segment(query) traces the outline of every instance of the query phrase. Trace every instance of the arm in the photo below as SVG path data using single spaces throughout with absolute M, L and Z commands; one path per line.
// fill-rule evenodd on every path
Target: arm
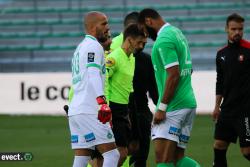
M 212 114 L 213 120 L 216 121 L 217 121 L 218 117 L 220 113 L 220 106 L 223 99 L 222 92 L 223 94 L 223 71 L 221 65 L 221 60 L 222 60 L 220 56 L 219 56 L 217 52 L 216 61 L 216 70 L 217 74 L 216 81 L 216 90 L 215 105 L 214 110 Z
M 112 76 L 115 72 L 117 67 L 117 63 L 114 57 L 111 57 L 109 54 L 107 58 L 106 57 L 106 61 L 105 65 L 106 63 L 107 74 L 107 78 L 113 77 Z
M 160 123 L 166 119 L 166 115 L 167 107 L 168 104 L 172 99 L 174 95 L 177 86 L 179 82 L 180 75 L 179 68 L 179 60 L 178 55 L 176 51 L 175 42 L 171 41 L 174 39 L 166 39 L 166 41 L 159 44 L 157 50 L 158 50 L 159 58 L 162 63 L 162 64 L 168 75 L 167 79 L 165 79 L 164 89 L 162 93 L 163 93 L 162 98 L 158 107 L 158 109 L 154 116 L 154 123 Z
M 93 85 L 94 90 L 93 90 L 97 96 L 98 97 L 104 95 L 103 86 L 103 85 L 101 77 L 100 69 L 99 69 L 95 67 L 89 67 L 87 71 L 89 78 L 90 83 Z
M 221 102 L 223 98 L 222 95 L 216 95 L 215 107 L 213 112 L 212 115 L 214 121 L 217 121 L 218 117 L 220 113 L 220 108 Z
M 99 121 L 105 124 L 105 123 L 110 121 L 111 119 L 111 111 L 108 105 L 107 104 L 106 99 L 104 95 L 104 84 L 102 78 L 102 70 L 104 58 L 104 53 L 102 48 L 98 49 L 98 47 L 97 47 L 91 50 L 94 52 L 90 52 L 88 53 L 87 66 L 87 74 L 89 81 L 93 88 L 93 92 L 95 92 L 96 96 L 96 101 L 99 106 L 100 106 L 98 112 L 98 117 Z
M 174 95 L 175 90 L 178 85 L 180 76 L 179 70 L 179 66 L 174 66 L 167 69 L 166 69 L 169 76 L 165 83 L 165 87 L 163 97 L 161 100 L 161 103 L 166 104 L 168 104 L 171 100 Z M 162 111 L 161 109 L 157 109 L 159 110 L 155 113 L 154 122 L 155 123 L 157 124 L 166 119 L 166 111 Z
M 179 70 L 179 66 L 172 66 L 174 67 L 169 67 L 171 68 L 166 69 L 168 74 L 169 74 L 169 76 L 167 80 L 166 79 L 164 94 L 162 99 L 161 102 L 165 104 L 168 104 L 174 95 L 175 90 L 178 84 L 180 76 Z
M 151 59 L 149 57 L 149 89 L 148 87 L 149 96 L 151 97 L 154 104 L 157 105 L 158 97 L 158 93 L 156 81 L 154 73 L 154 71 Z

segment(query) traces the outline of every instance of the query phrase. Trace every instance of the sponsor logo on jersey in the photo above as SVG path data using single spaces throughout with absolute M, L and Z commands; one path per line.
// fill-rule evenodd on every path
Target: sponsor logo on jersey
M 246 132 L 246 136 L 250 136 L 250 128 L 249 121 L 248 117 L 245 117 L 245 122 Z
M 225 60 L 225 56 L 222 56 L 221 58 L 224 62 Z
M 185 69 L 181 70 L 181 76 L 188 76 L 192 74 L 192 69 L 188 68 L 190 69 Z
M 179 136 L 180 132 L 180 129 L 172 126 L 169 128 L 169 134 L 173 134 L 174 135 Z
M 244 139 L 248 142 L 250 142 L 250 139 L 246 139 L 248 138 Z
M 109 57 L 106 59 L 106 67 L 111 67 L 115 65 L 115 60 L 113 58 Z
M 91 133 L 84 135 L 85 141 L 88 142 L 92 141 L 96 139 L 94 133 L 92 131 Z
M 78 135 L 71 135 L 71 143 L 78 143 Z
M 182 134 L 181 134 L 179 138 L 180 142 L 187 143 L 188 143 L 189 138 L 190 137 Z
M 88 55 L 88 64 L 90 62 L 94 62 L 95 53 L 93 52 L 89 52 Z
M 244 55 L 239 55 L 238 60 L 240 61 L 238 62 L 243 62 L 244 60 Z
M 113 136 L 111 132 L 109 131 L 107 135 L 107 137 L 108 139 L 112 139 Z

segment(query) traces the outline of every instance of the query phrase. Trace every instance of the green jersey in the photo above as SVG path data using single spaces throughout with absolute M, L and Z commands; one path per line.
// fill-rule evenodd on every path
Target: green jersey
M 174 95 L 168 104 L 167 111 L 168 112 L 185 108 L 196 108 L 196 101 L 191 83 L 192 63 L 188 43 L 185 37 L 179 29 L 167 23 L 158 31 L 158 36 L 156 40 L 152 49 L 152 62 L 154 66 L 156 80 L 159 94 L 159 98 L 157 108 L 157 110 L 160 103 L 164 93 L 165 87 L 165 82 L 168 77 L 168 72 L 167 74 L 166 69 L 179 64 L 180 73 L 180 77 L 178 85 L 175 91 Z
M 115 38 L 112 39 L 112 42 L 110 48 L 111 52 L 121 46 L 123 42 L 123 33 L 120 33 L 120 35 L 115 37 Z
M 129 96 L 132 91 L 133 93 L 133 80 L 135 65 L 135 59 L 133 55 L 127 56 L 126 54 L 121 47 L 119 47 L 109 54 L 106 59 L 106 67 L 108 75 L 108 100 L 116 103 L 123 104 L 128 104 L 129 100 Z

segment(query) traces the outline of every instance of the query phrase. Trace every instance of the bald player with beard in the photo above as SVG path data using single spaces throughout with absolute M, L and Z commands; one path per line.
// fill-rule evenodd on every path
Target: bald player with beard
M 115 144 L 115 141 L 113 133 L 109 123 L 112 115 L 109 107 L 106 102 L 104 94 L 105 72 L 104 50 L 100 43 L 107 40 L 109 31 L 108 20 L 104 13 L 94 11 L 86 14 L 84 18 L 85 37 L 75 50 L 72 60 L 72 86 L 74 91 L 74 95 L 70 104 L 68 114 L 72 148 L 75 152 L 73 167 L 86 167 L 93 149 L 97 148 L 104 158 L 103 167 L 117 167 L 118 161 L 120 156 Z

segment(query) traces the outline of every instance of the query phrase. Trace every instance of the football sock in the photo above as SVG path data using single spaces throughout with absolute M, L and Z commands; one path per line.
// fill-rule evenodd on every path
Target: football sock
M 158 162 L 157 167 L 174 167 L 174 164 L 172 163 L 159 163 Z
M 119 151 L 117 149 L 113 149 L 113 150 L 108 151 L 102 154 L 102 155 L 104 159 L 103 163 L 103 167 L 117 167 L 120 156 Z
M 194 160 L 186 156 L 181 159 L 177 161 L 176 166 L 177 167 L 200 167 L 200 164 Z
M 90 161 L 90 156 L 75 156 L 74 159 L 73 167 L 86 167 L 88 163 L 89 159 Z
M 221 150 L 214 148 L 214 158 L 213 167 L 227 167 L 227 163 L 226 154 L 227 150 Z

